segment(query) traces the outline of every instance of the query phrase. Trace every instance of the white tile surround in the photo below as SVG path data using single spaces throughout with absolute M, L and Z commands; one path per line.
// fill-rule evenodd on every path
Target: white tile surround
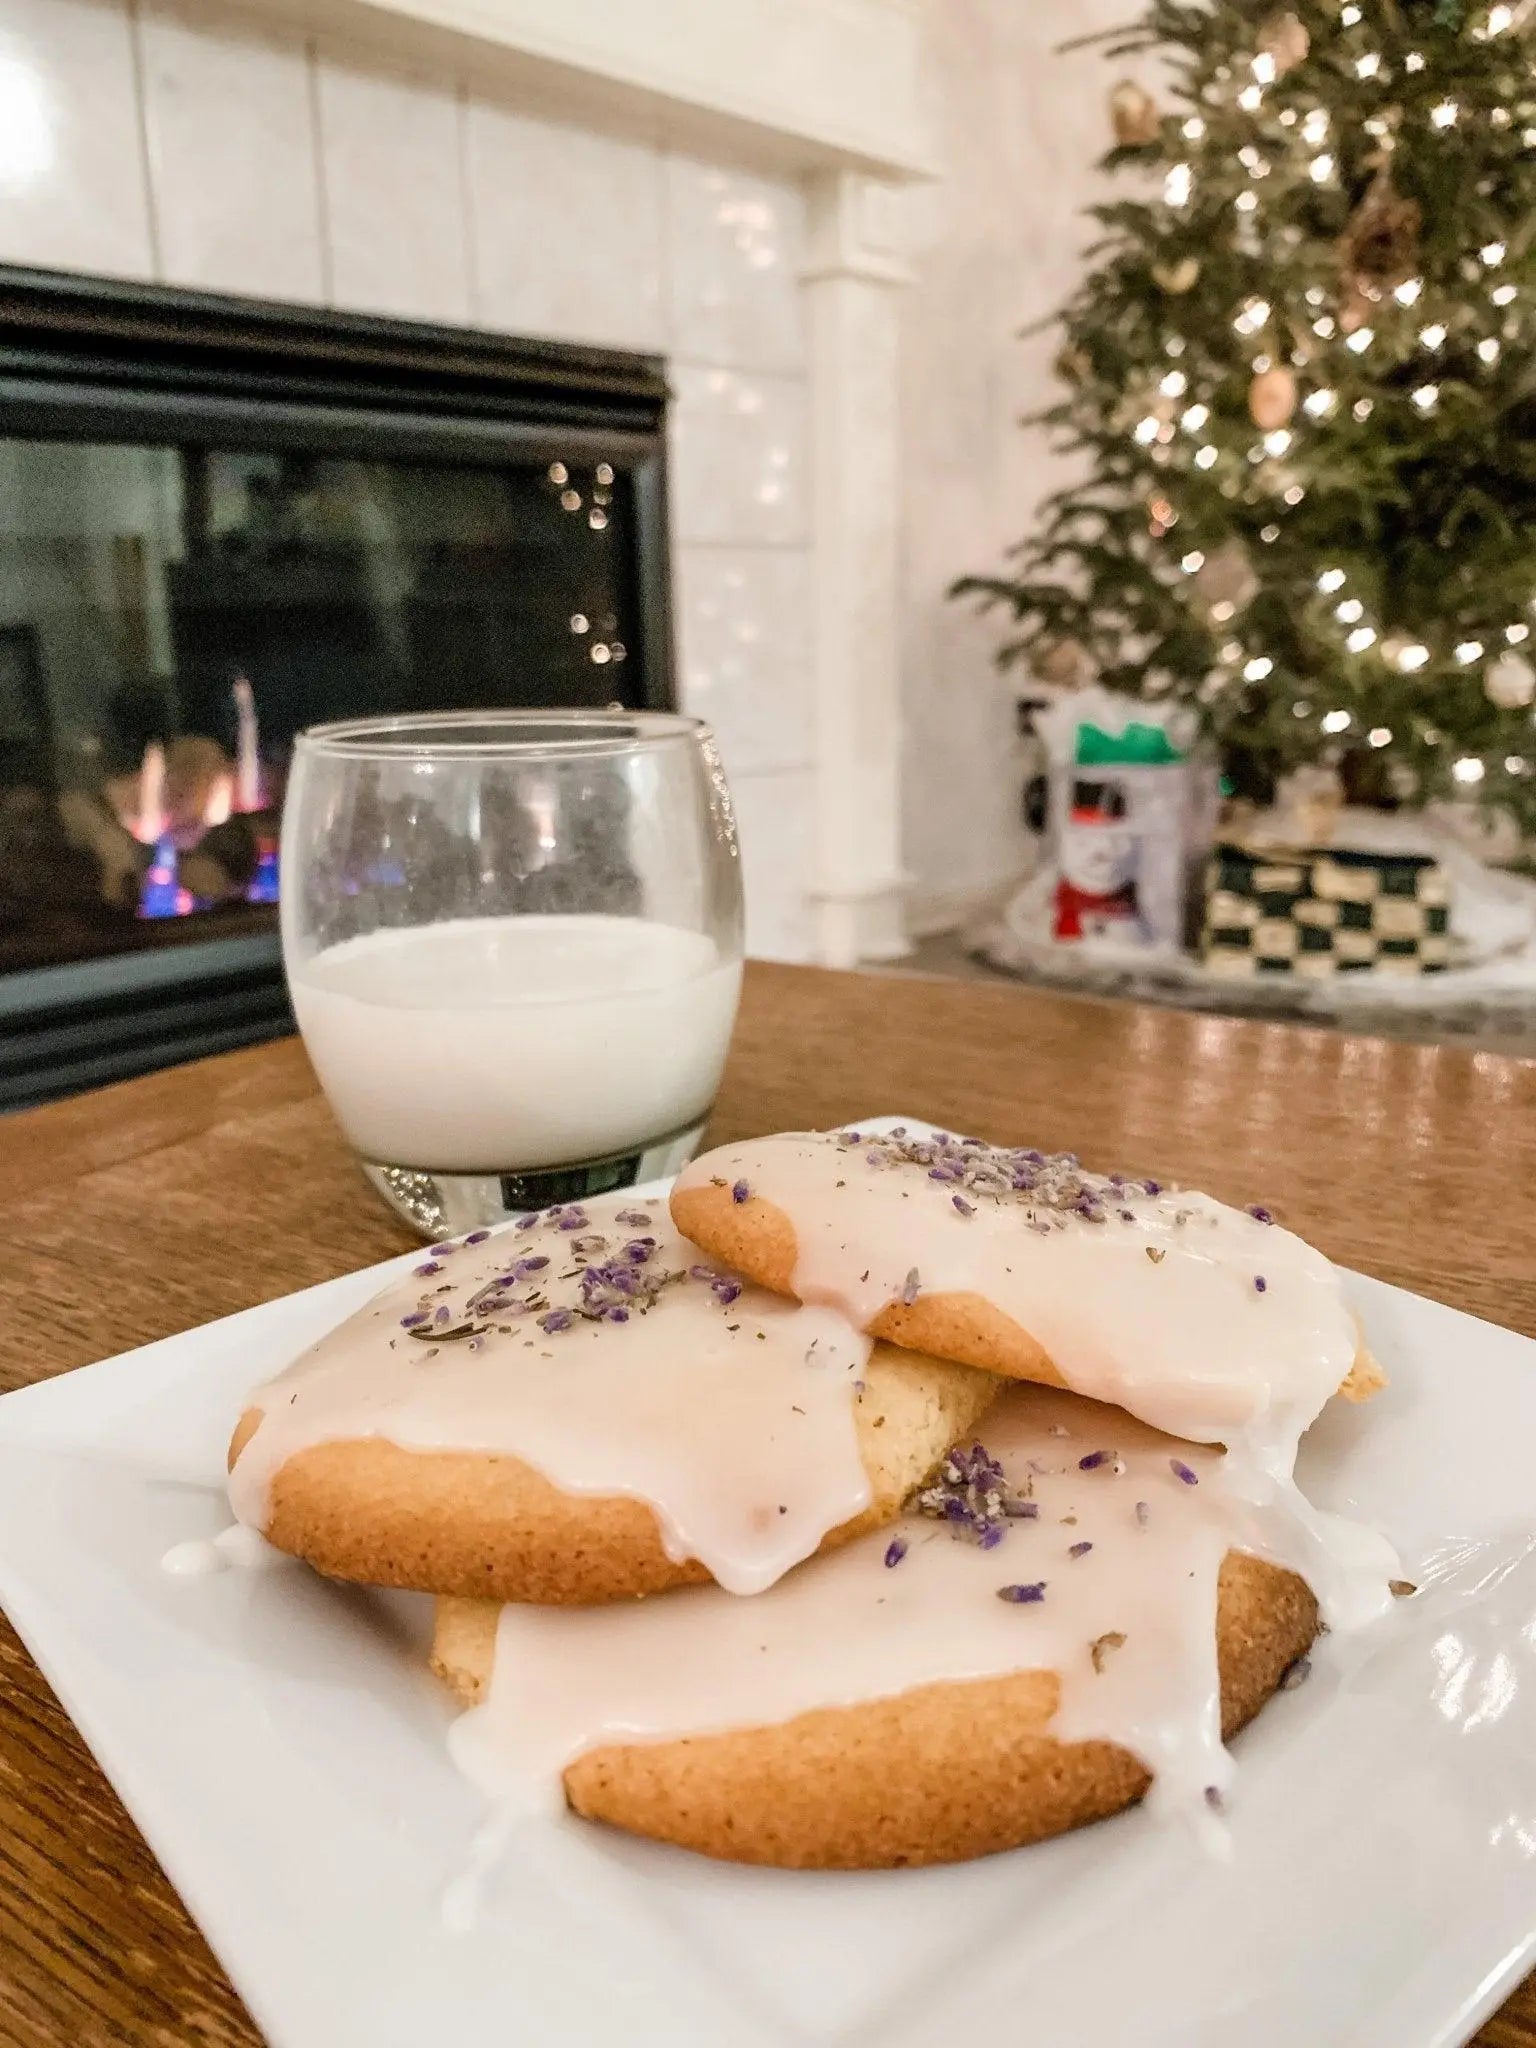
M 1015 331 L 1069 281 L 1088 161 L 1102 143 L 1103 78 L 1080 58 L 1066 98 L 1044 59 L 1061 33 L 1116 18 L 1108 0 L 887 0 L 925 16 L 927 86 L 950 180 L 904 198 L 914 209 L 916 282 L 903 291 L 902 222 L 874 211 L 896 188 L 870 189 L 868 218 L 813 211 L 797 176 L 748 168 L 728 143 L 675 142 L 633 115 L 555 118 L 538 94 L 464 61 L 462 40 L 394 55 L 270 11 L 197 0 L 0 0 L 0 260 L 113 274 L 664 352 L 673 388 L 671 495 L 680 696 L 718 728 L 741 814 L 752 951 L 784 959 L 897 946 L 894 802 L 899 747 L 906 864 L 917 907 L 958 902 L 1007 873 L 1017 849 L 1005 694 L 990 674 L 991 637 L 942 598 L 950 576 L 995 562 L 1047 478 L 1012 422 L 1038 394 L 1042 357 L 1016 345 Z M 903 507 L 902 578 L 845 579 L 812 544 L 816 513 L 878 545 L 893 502 Z M 868 783 L 846 831 L 832 779 L 812 767 L 830 749 Z M 902 429 L 868 455 L 868 426 L 886 398 Z M 901 667 L 901 703 L 879 701 L 879 664 Z M 844 364 L 836 390 L 811 386 L 814 362 Z M 885 283 L 903 300 L 898 333 L 879 304 Z M 883 907 L 866 927 L 859 900 Z

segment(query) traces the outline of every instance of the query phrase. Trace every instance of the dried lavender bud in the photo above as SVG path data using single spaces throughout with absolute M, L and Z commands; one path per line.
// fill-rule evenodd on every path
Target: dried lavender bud
M 1134 1512 L 1136 1521 L 1139 1527 L 1144 1528 L 1148 1525 L 1150 1517 L 1150 1510 L 1149 1503 L 1144 1500 L 1140 1500 L 1135 1503 Z
M 1207 1805 L 1214 1811 L 1219 1813 L 1225 1810 L 1225 1798 L 1220 1788 L 1214 1785 L 1209 1785 L 1204 1788 L 1204 1797 Z
M 694 1264 L 687 1269 L 689 1277 L 698 1281 L 711 1283 L 722 1277 L 716 1268 L 703 1264 Z
M 434 1322 L 441 1325 L 452 1320 L 452 1311 L 446 1304 L 441 1306 L 435 1311 Z
M 739 1179 L 731 1186 L 731 1198 L 734 1204 L 744 1204 L 749 1198 L 751 1190 L 748 1182 L 744 1179 Z
M 617 1212 L 615 1220 L 624 1226 L 636 1229 L 643 1229 L 650 1225 L 652 1218 L 648 1213 L 633 1210 Z
M 1253 1283 L 1255 1291 L 1261 1294 L 1265 1292 L 1267 1288 L 1267 1282 L 1264 1276 L 1260 1275 L 1254 1277 Z
M 956 1194 L 952 1197 L 953 1208 L 962 1216 L 968 1218 L 975 1214 L 975 1205 L 969 1202 L 962 1195 Z
M 518 1219 L 514 1227 L 517 1232 L 526 1232 L 536 1227 L 540 1221 L 540 1217 L 536 1214 L 524 1216 Z
M 1086 1455 L 1078 1461 L 1079 1469 L 1085 1471 L 1094 1470 L 1108 1463 L 1113 1453 L 1101 1449 Z
M 1170 1468 L 1178 1479 L 1186 1485 L 1194 1486 L 1199 1483 L 1197 1475 L 1188 1464 L 1178 1458 L 1174 1457 L 1169 1459 Z
M 434 1275 L 444 1269 L 440 1261 L 429 1260 L 412 1270 L 415 1277 L 423 1277 Z
M 889 1543 L 884 1555 L 885 1568 L 894 1568 L 907 1553 L 908 1545 L 906 1539 L 898 1536 Z
M 1262 1224 L 1272 1224 L 1276 1221 L 1273 1213 L 1262 1205 L 1254 1204 L 1248 1206 L 1246 1213 Z
M 1046 1589 L 1046 1582 L 1038 1582 L 1031 1584 L 1011 1584 L 1002 1586 L 997 1589 L 997 1597 L 1012 1604 L 1034 1604 L 1043 1601 Z
M 480 1229 L 468 1234 L 463 1241 L 466 1246 L 474 1246 L 486 1241 L 490 1235 L 489 1230 Z
M 909 1307 L 916 1301 L 920 1288 L 919 1273 L 917 1268 L 913 1267 L 907 1273 L 900 1296 L 901 1304 Z
M 1070 1545 L 1067 1555 L 1074 1560 L 1085 1555 L 1093 1549 L 1093 1543 L 1088 1540 L 1083 1540 Z
M 425 1323 L 429 1320 L 429 1313 L 424 1310 L 417 1310 L 400 1317 L 400 1326 L 409 1329 Z
M 571 1313 L 564 1309 L 556 1309 L 539 1318 L 539 1327 L 547 1333 L 553 1334 L 570 1328 L 574 1319 Z

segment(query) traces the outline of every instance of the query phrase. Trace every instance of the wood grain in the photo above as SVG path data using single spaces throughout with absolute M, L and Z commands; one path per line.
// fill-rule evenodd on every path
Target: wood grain
M 752 965 L 711 1141 L 901 1110 L 1002 1141 L 1076 1150 L 1087 1164 L 1196 1183 L 1232 1200 L 1264 1200 L 1337 1259 L 1536 1336 L 1536 1063 L 958 982 Z M 0 1389 L 12 1388 L 367 1264 L 412 1242 L 369 1192 L 340 1139 L 298 1045 L 290 1041 L 138 1081 L 0 1123 Z M 214 1959 L 13 1633 L 0 1624 L 0 2041 L 7 2048 L 169 2048 L 181 2042 L 247 2048 L 259 2038 Z M 1536 1979 L 1478 2034 L 1480 2048 L 1536 2048 Z

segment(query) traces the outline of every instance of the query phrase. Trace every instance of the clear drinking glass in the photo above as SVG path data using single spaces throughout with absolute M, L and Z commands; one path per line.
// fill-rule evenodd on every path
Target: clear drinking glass
M 741 875 L 730 795 L 709 728 L 690 718 L 620 711 L 465 712 L 352 721 L 316 727 L 299 737 L 286 795 L 281 844 L 281 923 L 286 977 L 305 1044 L 329 1101 L 378 1192 L 428 1238 L 675 1171 L 695 1150 L 718 1084 L 739 997 L 742 945 Z

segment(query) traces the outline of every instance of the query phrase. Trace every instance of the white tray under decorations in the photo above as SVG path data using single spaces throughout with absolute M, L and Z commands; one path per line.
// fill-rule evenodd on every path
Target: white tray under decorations
M 574 1822 L 530 1824 L 509 1840 L 470 1932 L 444 1923 L 443 1892 L 467 1868 L 483 1809 L 449 1764 L 443 1739 L 452 1711 L 424 1670 L 425 1603 L 327 1585 L 298 1567 L 175 1580 L 159 1568 L 168 1547 L 223 1527 L 221 1454 L 248 1389 L 367 1298 L 403 1260 L 324 1285 L 0 1400 L 0 1598 L 276 2048 L 547 2048 L 932 2048 L 933 2042 L 1011 2040 L 1083 2048 L 1445 2048 L 1464 2039 L 1536 1955 L 1536 1515 L 1528 1468 L 1536 1431 L 1536 1344 L 1376 1282 L 1354 1278 L 1350 1291 L 1393 1386 L 1365 1411 L 1334 1404 L 1304 1450 L 1304 1482 L 1322 1503 L 1378 1521 L 1424 1588 L 1367 1645 L 1320 1645 L 1309 1683 L 1274 1700 L 1239 1742 L 1232 1867 L 1219 1868 L 1136 1812 L 1038 1848 L 950 1869 L 857 1875 L 792 1874 L 719 1865 Z

